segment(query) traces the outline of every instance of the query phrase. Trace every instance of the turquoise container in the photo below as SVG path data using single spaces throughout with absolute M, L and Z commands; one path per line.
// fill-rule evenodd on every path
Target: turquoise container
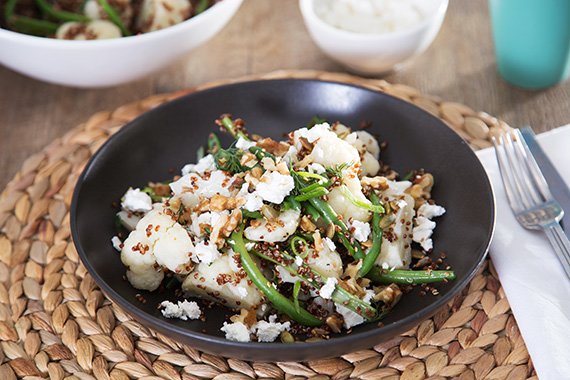
M 552 86 L 564 80 L 570 75 L 570 0 L 489 0 L 489 7 L 491 18 L 497 63 L 499 72 L 505 80 L 517 86 L 530 89 L 538 89 Z

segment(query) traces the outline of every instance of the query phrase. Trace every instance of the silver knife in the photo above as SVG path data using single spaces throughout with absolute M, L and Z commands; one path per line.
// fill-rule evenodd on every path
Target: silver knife
M 566 234 L 570 239 L 570 189 L 566 183 L 542 149 L 536 139 L 533 130 L 529 127 L 525 127 L 520 129 L 524 139 L 528 146 L 542 172 L 549 186 L 551 193 L 561 206 L 565 213 L 561 223 Z

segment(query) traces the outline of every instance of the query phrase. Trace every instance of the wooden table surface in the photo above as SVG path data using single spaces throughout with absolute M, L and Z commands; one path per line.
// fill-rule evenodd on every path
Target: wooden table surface
M 212 40 L 162 72 L 140 81 L 114 88 L 91 90 L 72 89 L 35 81 L 0 66 L 0 190 L 11 179 L 26 158 L 97 111 L 115 108 L 119 105 L 157 93 L 169 92 L 208 81 L 282 69 L 313 69 L 342 71 L 342 68 L 323 55 L 312 42 L 305 28 L 295 0 L 280 1 L 246 0 L 232 21 Z M 442 98 L 463 103 L 501 118 L 513 126 L 531 124 L 538 133 L 570 122 L 570 81 L 544 91 L 526 91 L 509 86 L 497 75 L 486 1 L 453 0 L 450 5 L 443 27 L 432 46 L 421 56 L 401 71 L 384 78 L 389 81 L 406 84 Z

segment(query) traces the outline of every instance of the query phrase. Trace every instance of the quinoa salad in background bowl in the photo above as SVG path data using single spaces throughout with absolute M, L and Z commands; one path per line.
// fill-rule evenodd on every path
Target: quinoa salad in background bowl
M 450 149 L 451 161 L 437 154 L 458 138 L 440 122 L 419 109 L 390 97 L 356 87 L 333 83 L 297 80 L 241 83 L 192 94 L 148 112 L 112 137 L 90 161 L 76 188 L 72 208 L 72 231 L 81 259 L 107 295 L 143 323 L 205 351 L 227 356 L 259 360 L 296 360 L 324 357 L 370 346 L 432 314 L 466 284 L 485 256 L 493 228 L 492 194 L 468 146 Z M 315 102 L 328 94 L 342 95 L 355 111 L 350 113 L 333 101 Z M 282 111 L 297 107 L 294 94 L 301 94 L 309 106 L 287 117 Z M 415 123 L 431 130 L 432 140 L 424 145 L 421 129 Z M 461 192 L 469 193 L 482 208 L 465 202 Z M 214 108 L 233 114 L 211 115 Z M 201 127 L 189 130 L 187 123 Z

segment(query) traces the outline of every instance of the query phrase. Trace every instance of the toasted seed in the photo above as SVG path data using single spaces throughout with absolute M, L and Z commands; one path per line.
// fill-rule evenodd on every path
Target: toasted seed
M 295 341 L 295 339 L 293 335 L 287 331 L 283 331 L 280 335 L 280 338 L 283 343 L 294 343 Z

